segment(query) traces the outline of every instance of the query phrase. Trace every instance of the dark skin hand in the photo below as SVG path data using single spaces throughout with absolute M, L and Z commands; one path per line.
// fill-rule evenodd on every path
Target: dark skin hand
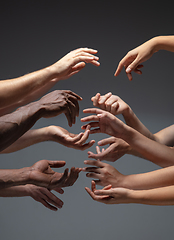
M 35 124 L 37 120 L 43 117 L 46 118 L 50 117 L 54 117 L 62 113 L 66 115 L 70 127 L 75 123 L 75 119 L 79 112 L 79 108 L 78 101 L 83 99 L 79 95 L 67 90 L 56 90 L 41 98 L 40 100 L 27 105 L 18 109 L 14 112 L 0 117 L 0 152 L 6 148 L 13 143 L 26 132 Z

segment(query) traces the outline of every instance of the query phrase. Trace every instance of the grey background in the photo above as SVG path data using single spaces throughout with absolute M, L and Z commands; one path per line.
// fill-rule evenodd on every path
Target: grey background
M 146 126 L 153 132 L 157 131 L 173 123 L 173 68 L 174 54 L 162 51 L 155 54 L 145 65 L 142 76 L 134 75 L 133 81 L 129 82 L 124 71 L 116 79 L 113 75 L 119 61 L 127 52 L 149 39 L 158 35 L 172 35 L 174 18 L 173 14 L 172 1 L 89 1 L 40 1 L 0 1 L 0 79 L 14 78 L 50 65 L 70 51 L 79 47 L 90 47 L 98 50 L 101 66 L 97 68 L 89 64 L 81 72 L 69 79 L 58 83 L 54 89 L 70 89 L 82 96 L 83 100 L 80 104 L 80 115 L 72 129 L 68 127 L 66 118 L 62 115 L 52 119 L 42 119 L 38 121 L 34 128 L 45 126 L 52 124 L 59 125 L 75 133 L 79 133 L 81 124 L 80 119 L 83 115 L 82 109 L 92 106 L 91 97 L 98 92 L 104 94 L 110 91 L 119 96 L 128 103 Z M 90 186 L 91 180 L 86 178 L 84 173 L 81 173 L 79 179 L 72 188 L 65 189 L 65 194 L 59 197 L 64 201 L 64 207 L 56 213 L 49 210 L 29 197 L 23 198 L 0 198 L 0 239 L 26 239 L 64 239 L 142 239 L 173 239 L 173 206 L 149 206 L 136 204 L 107 206 L 93 201 L 84 190 L 84 186 Z M 83 161 L 87 158 L 87 150 L 82 152 L 67 148 L 52 142 L 38 144 L 12 154 L 1 155 L 0 168 L 20 168 L 26 166 L 30 166 L 35 162 L 42 159 L 59 160 L 65 160 L 67 167 L 76 166 L 84 167 Z M 126 155 L 112 165 L 125 174 L 139 173 L 154 170 L 158 167 L 147 161 L 134 157 Z M 89 138 L 95 137 L 96 142 L 106 136 L 99 134 Z M 90 149 L 95 152 L 95 146 Z

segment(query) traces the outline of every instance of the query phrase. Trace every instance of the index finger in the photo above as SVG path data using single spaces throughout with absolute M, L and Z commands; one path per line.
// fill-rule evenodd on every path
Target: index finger
M 102 110 L 97 108 L 86 108 L 88 109 L 84 109 L 83 112 L 86 113 L 93 113 L 100 114 L 104 112 L 106 112 Z
M 82 100 L 82 97 L 75 93 L 70 90 L 65 90 L 65 92 L 74 96 L 79 100 Z

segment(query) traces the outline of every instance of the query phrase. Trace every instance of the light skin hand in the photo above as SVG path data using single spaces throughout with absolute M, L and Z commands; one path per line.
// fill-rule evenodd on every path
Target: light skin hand
M 98 93 L 93 97 L 90 99 L 94 102 L 93 103 L 94 106 L 106 111 L 107 111 L 113 114 L 114 115 L 122 114 L 130 108 L 128 104 L 127 104 L 119 97 L 115 95 L 114 95 L 110 92 L 102 96 L 100 95 L 102 94 Z
M 93 181 L 98 185 L 103 186 L 112 185 L 112 187 L 120 187 L 124 177 L 124 175 L 122 174 L 116 169 L 112 166 L 99 160 L 86 160 L 85 159 L 84 164 L 88 165 L 92 165 L 94 167 L 86 167 L 81 170 L 88 173 L 85 175 L 90 178 L 96 179 Z
M 89 136 L 90 132 L 90 127 L 87 127 L 84 133 L 82 132 L 78 134 L 74 134 L 67 131 L 67 130 L 57 126 L 48 126 L 49 130 L 50 140 L 56 142 L 57 142 L 67 147 L 73 148 L 75 149 L 82 150 L 82 151 L 87 149 L 91 147 L 95 142 L 95 140 L 92 140 L 87 143 L 86 142 Z
M 88 158 L 93 158 L 97 160 L 98 159 L 102 161 L 103 160 L 114 162 L 120 158 L 124 155 L 128 153 L 131 149 L 129 145 L 123 140 L 118 138 L 112 137 L 104 139 L 103 139 L 98 142 L 98 146 L 96 146 L 96 152 L 98 153 L 94 154 L 93 152 L 89 151 L 88 152 Z M 109 145 L 110 146 L 105 149 L 103 147 L 101 151 L 99 147 L 99 146 L 103 146 L 107 145 L 108 143 Z
M 101 190 L 96 190 L 96 186 L 94 181 L 92 181 L 91 186 L 91 191 L 90 189 L 86 187 L 85 189 L 89 195 L 90 195 L 93 200 L 103 203 L 108 204 L 114 204 L 129 203 L 133 202 L 130 196 L 133 190 L 128 189 L 124 188 L 112 188 L 112 185 L 109 185 L 104 188 Z
M 94 66 L 98 66 L 100 65 L 99 61 L 98 63 L 99 57 L 93 55 L 99 51 L 93 49 L 85 48 L 80 48 L 70 52 L 62 58 L 57 62 L 50 67 L 53 71 L 55 73 L 55 77 L 59 79 L 58 80 L 66 79 L 70 77 L 78 72 L 83 68 L 85 67 L 85 62 L 93 64 Z
M 64 166 L 66 162 L 62 161 L 55 161 L 41 160 L 33 165 L 30 169 L 29 177 L 30 181 L 33 184 L 39 186 L 45 187 L 49 189 L 54 189 L 58 187 L 59 188 L 71 186 L 74 184 L 78 177 L 81 170 L 82 169 L 78 168 L 72 167 L 70 171 L 70 173 L 68 173 L 68 169 L 65 169 L 64 173 L 53 172 L 52 168 L 59 168 Z
M 128 52 L 124 58 L 120 61 L 116 71 L 114 75 L 117 76 L 119 75 L 123 68 L 124 67 L 129 80 L 131 81 L 132 80 L 132 76 L 131 72 L 133 71 L 138 74 L 142 74 L 142 71 L 139 69 L 143 67 L 142 63 L 146 61 L 150 58 L 152 57 L 152 56 L 155 52 L 155 46 L 153 42 L 153 39 L 150 40 L 146 42 L 134 49 Z
M 87 109 L 84 109 L 83 112 L 86 113 L 93 113 L 97 115 L 92 115 L 85 117 L 81 119 L 82 122 L 93 121 L 83 126 L 80 128 L 85 129 L 89 124 L 90 128 L 95 128 L 91 130 L 90 131 L 91 134 L 96 133 L 106 133 L 106 134 L 120 138 L 124 129 L 124 125 L 125 125 L 122 121 L 117 118 L 112 114 L 108 112 L 95 108 L 91 108 Z

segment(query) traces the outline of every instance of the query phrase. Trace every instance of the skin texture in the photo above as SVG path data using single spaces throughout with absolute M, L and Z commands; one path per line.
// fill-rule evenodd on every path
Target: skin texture
M 82 169 L 78 168 L 72 167 L 69 174 L 68 169 L 64 169 L 64 173 L 60 173 L 53 171 L 52 167 L 53 168 L 60 168 L 64 166 L 66 164 L 65 161 L 56 161 L 42 160 L 37 162 L 30 167 L 28 167 L 20 169 L 14 169 L 10 170 L 6 169 L 0 170 L 0 189 L 8 188 L 10 187 L 22 185 L 30 184 L 42 187 L 44 187 L 50 190 L 58 188 L 66 187 L 71 186 L 74 184 L 78 177 L 81 170 Z
M 96 190 L 96 186 L 94 181 L 92 181 L 91 185 L 91 189 L 87 188 L 88 187 L 85 188 L 87 192 L 91 197 L 93 200 L 106 204 L 116 204 L 131 203 L 135 203 L 153 205 L 161 205 L 159 206 L 168 205 L 174 205 L 174 186 L 169 186 L 161 188 L 152 189 L 146 190 L 134 190 L 123 188 L 114 188 L 110 185 L 107 186 L 101 190 Z
M 81 119 L 82 122 L 89 122 L 87 121 L 91 122 L 87 124 L 82 126 L 82 129 L 85 129 L 89 124 L 90 128 L 95 128 L 90 130 L 90 133 L 105 133 L 112 136 L 119 138 L 120 138 L 129 144 L 131 147 L 133 149 L 146 159 L 147 159 L 160 166 L 165 167 L 173 165 L 174 161 L 174 159 L 173 148 L 171 148 L 162 144 L 152 140 L 146 137 L 134 129 L 130 127 L 125 124 L 119 119 L 114 116 L 110 113 L 99 109 L 94 108 L 92 109 L 85 109 L 84 112 L 86 113 L 90 113 L 95 114 L 97 115 L 91 115 Z
M 78 101 L 82 99 L 80 96 L 68 90 L 56 90 L 46 95 L 39 100 L 35 102 L 29 104 L 18 109 L 14 112 L 1 117 L 0 118 L 0 152 L 6 148 L 13 143 L 32 127 L 36 121 L 43 117 L 46 118 L 58 116 L 59 114 L 64 113 L 68 121 L 69 126 L 75 123 L 76 116 L 78 116 L 79 112 L 79 108 Z
M 99 58 L 96 56 L 97 50 L 86 48 L 79 48 L 69 53 L 52 65 L 40 70 L 31 73 L 18 78 L 11 79 L 7 80 L 1 80 L 0 85 L 0 115 L 6 114 L 14 110 L 18 107 L 26 104 L 39 98 L 55 85 L 58 81 L 66 79 L 72 76 L 78 72 L 85 67 L 85 63 L 90 63 L 95 66 L 99 66 L 100 64 L 98 61 Z
M 17 151 L 32 145 L 46 141 L 51 141 L 56 142 L 70 148 L 72 148 L 83 151 L 91 147 L 95 142 L 95 140 L 92 140 L 86 143 L 87 140 L 90 132 L 89 127 L 83 132 L 76 134 L 68 132 L 67 130 L 59 126 L 49 126 L 44 128 L 31 130 L 28 131 L 11 145 L 7 148 L 2 151 L 1 154 L 5 153 L 9 153 Z
M 132 72 L 134 72 L 138 74 L 142 74 L 142 72 L 140 69 L 144 66 L 140 63 L 142 63 L 146 61 L 153 56 L 154 53 L 160 50 L 164 50 L 174 52 L 174 36 L 159 36 L 151 39 L 134 49 L 128 52 L 125 56 L 119 63 L 115 73 L 114 76 L 118 76 L 124 67 L 128 78 L 131 82 L 132 78 Z
M 173 125 L 164 129 L 163 129 L 155 134 L 152 134 L 143 124 L 138 118 L 127 103 L 126 103 L 119 97 L 110 92 L 102 96 L 98 93 L 93 97 L 91 99 L 93 103 L 94 106 L 109 112 L 113 114 L 113 115 L 117 115 L 122 114 L 127 125 L 133 128 L 141 133 L 145 136 L 153 140 L 171 147 L 173 147 L 174 143 L 174 129 Z M 103 147 L 101 151 L 100 150 L 98 146 L 96 148 L 97 154 L 95 154 L 89 151 L 88 153 L 88 157 L 103 160 L 111 161 L 115 161 L 125 154 L 130 154 L 143 158 L 143 156 L 130 147 L 130 145 L 121 139 L 112 137 L 110 138 L 101 140 L 98 143 L 99 146 L 103 146 L 109 144 L 109 147 L 105 149 Z

